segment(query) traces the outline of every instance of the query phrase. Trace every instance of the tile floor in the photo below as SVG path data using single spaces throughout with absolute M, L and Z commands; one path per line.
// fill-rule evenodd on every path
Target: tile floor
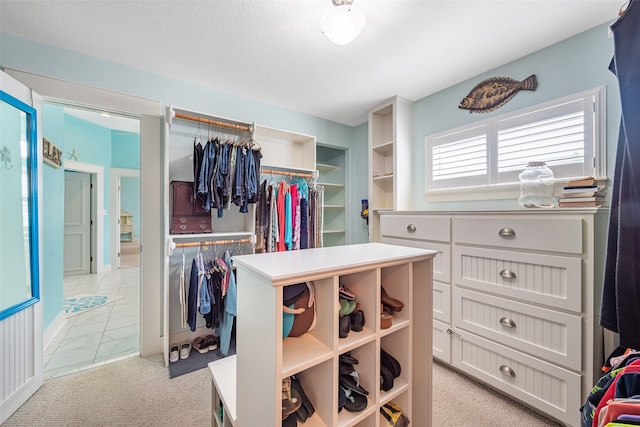
M 70 276 L 64 278 L 64 297 L 68 298 L 79 294 L 116 295 L 125 297 L 116 301 L 69 318 L 51 343 L 46 348 L 44 354 L 44 378 L 50 378 L 81 370 L 96 365 L 134 356 L 139 354 L 140 278 L 139 268 L 128 268 L 97 274 Z

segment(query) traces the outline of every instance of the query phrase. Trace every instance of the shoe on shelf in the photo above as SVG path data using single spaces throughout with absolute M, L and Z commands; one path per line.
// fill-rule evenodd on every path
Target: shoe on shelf
M 355 300 L 355 294 L 351 291 L 342 285 L 340 285 L 339 288 L 339 296 L 342 298 L 349 300 Z
M 175 362 L 179 360 L 179 356 L 180 348 L 178 344 L 173 344 L 170 346 L 170 350 L 169 361 L 171 362 Z
M 282 380 L 282 419 L 284 420 L 291 414 L 292 414 L 298 410 L 302 404 L 301 398 L 297 390 L 291 386 L 291 377 L 287 377 Z
M 386 329 L 391 327 L 393 322 L 393 318 L 391 312 L 387 310 L 385 306 L 381 303 L 380 312 L 380 328 L 382 329 Z
M 387 368 L 392 374 L 394 378 L 400 377 L 401 372 L 401 366 L 398 360 L 394 358 L 391 354 L 387 353 L 384 349 L 380 348 L 381 365 Z
M 393 312 L 397 312 L 403 310 L 404 304 L 400 300 L 390 297 L 381 285 L 381 301 L 383 305 Z
M 187 359 L 189 356 L 192 348 L 192 344 L 188 341 L 186 341 L 181 344 L 180 349 L 179 355 L 180 359 Z
M 351 329 L 351 320 L 349 316 L 343 316 L 339 317 L 339 338 L 345 338 L 348 336 Z
M 358 332 L 362 331 L 364 327 L 365 321 L 364 311 L 360 309 L 357 309 L 350 314 L 351 331 Z

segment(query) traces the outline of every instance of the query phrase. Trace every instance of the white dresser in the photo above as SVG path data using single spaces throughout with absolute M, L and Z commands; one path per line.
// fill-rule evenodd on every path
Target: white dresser
M 434 263 L 433 328 L 433 357 L 570 426 L 580 426 L 580 407 L 599 376 L 604 357 L 602 330 L 598 323 L 606 232 L 607 212 L 601 209 L 542 209 L 532 210 L 456 212 L 388 212 L 381 215 L 381 242 L 438 250 Z

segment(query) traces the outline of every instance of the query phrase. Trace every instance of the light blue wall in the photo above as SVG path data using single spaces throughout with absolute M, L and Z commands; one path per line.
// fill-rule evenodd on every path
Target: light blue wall
M 43 193 L 40 197 L 42 198 L 44 217 L 40 219 L 43 239 L 41 243 L 43 257 L 41 278 L 42 282 L 43 320 L 45 327 L 49 325 L 63 309 L 63 249 L 64 227 L 64 169 L 56 168 L 43 164 Z M 64 152 L 64 113 L 61 107 L 45 104 L 40 115 L 42 122 L 42 135 Z
M 425 137 L 431 134 L 527 107 L 572 94 L 606 85 L 607 97 L 607 167 L 609 178 L 613 172 L 613 166 L 620 114 L 619 92 L 616 79 L 607 69 L 613 54 L 613 41 L 607 35 L 607 25 L 601 25 L 564 41 L 451 87 L 414 103 L 412 137 L 413 179 L 414 191 L 412 203 L 413 210 L 499 209 L 518 208 L 516 200 L 505 200 L 466 202 L 430 202 L 425 199 Z M 465 110 L 458 109 L 459 103 L 478 82 L 491 77 L 509 77 L 521 80 L 535 73 L 539 83 L 536 92 L 522 91 L 502 107 L 493 112 L 484 114 L 471 114 Z
M 111 167 L 119 168 L 136 169 L 140 169 L 140 134 L 113 130 L 115 131 L 111 131 Z

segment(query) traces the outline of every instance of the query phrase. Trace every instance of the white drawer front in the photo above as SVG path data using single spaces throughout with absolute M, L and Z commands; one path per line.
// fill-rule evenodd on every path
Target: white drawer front
M 451 364 L 451 347 L 450 343 L 451 339 L 451 335 L 447 332 L 450 328 L 449 324 L 447 324 L 434 320 L 432 330 L 433 357 L 434 357 L 448 364 Z
M 438 241 L 445 242 L 450 242 L 451 236 L 450 232 L 451 228 L 449 216 L 436 216 L 430 215 L 426 216 L 412 215 L 381 215 L 380 221 L 381 235 L 384 236 Z
M 571 426 L 580 426 L 580 414 L 579 409 L 582 404 L 580 375 L 561 368 L 553 364 L 542 361 L 461 330 L 455 334 L 452 345 L 452 365 L 456 368 L 533 407 Z
M 581 370 L 581 317 L 555 311 L 454 287 L 453 292 L 453 323 L 456 329 L 460 328 L 547 360 L 575 370 Z
M 433 318 L 446 323 L 451 323 L 451 296 L 450 285 L 433 281 Z
M 541 250 L 581 254 L 583 249 L 582 240 L 582 221 L 577 218 L 567 218 L 529 219 L 504 216 L 499 217 L 466 217 L 453 219 L 453 238 L 455 243 L 471 244 L 532 250 Z
M 581 259 L 568 257 L 516 252 L 510 252 L 472 247 L 458 246 L 453 248 L 454 284 L 525 301 L 580 313 L 582 306 L 581 294 L 582 284 Z
M 412 240 L 386 237 L 381 237 L 381 243 L 420 248 L 434 250 L 438 252 L 433 259 L 433 276 L 434 280 L 445 282 L 449 282 L 451 277 L 450 273 L 451 269 L 451 250 L 450 245 L 446 244 L 435 243 L 416 240 Z

